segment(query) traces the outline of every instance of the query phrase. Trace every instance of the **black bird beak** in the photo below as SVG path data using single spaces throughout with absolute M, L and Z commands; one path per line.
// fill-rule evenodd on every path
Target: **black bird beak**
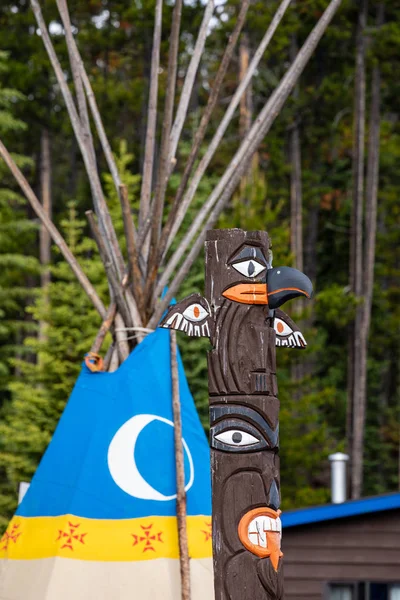
M 276 309 L 289 300 L 300 296 L 304 296 L 309 299 L 312 297 L 313 289 L 310 279 L 300 271 L 296 269 L 288 267 L 276 267 L 268 270 L 266 275 L 268 304 L 270 309 Z

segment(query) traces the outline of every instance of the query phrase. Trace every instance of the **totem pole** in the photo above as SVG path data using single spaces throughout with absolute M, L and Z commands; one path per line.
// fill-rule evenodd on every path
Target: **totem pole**
M 300 296 L 312 297 L 312 285 L 309 279 L 298 270 L 287 267 L 272 268 L 269 234 L 261 231 L 248 232 L 238 229 L 208 230 L 206 245 L 205 297 L 194 294 L 172 306 L 160 324 L 164 327 L 184 331 L 190 336 L 209 336 L 213 348 L 208 355 L 212 488 L 213 547 L 215 600 L 280 600 L 283 596 L 283 579 L 281 543 L 279 460 L 279 402 L 277 396 L 276 363 L 275 346 L 305 348 L 305 339 L 294 323 L 279 307 L 288 300 Z

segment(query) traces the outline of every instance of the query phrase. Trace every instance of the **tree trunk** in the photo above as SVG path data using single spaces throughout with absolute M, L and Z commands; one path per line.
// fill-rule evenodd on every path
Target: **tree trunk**
M 51 176 L 50 143 L 48 130 L 43 128 L 41 138 L 41 159 L 40 176 L 41 198 L 43 209 L 50 220 L 52 217 Z M 45 310 L 49 303 L 48 294 L 48 288 L 51 278 L 49 265 L 51 260 L 51 238 L 49 233 L 43 223 L 40 224 L 40 262 L 42 267 L 41 274 L 41 287 L 43 295 L 43 303 Z M 47 340 L 47 323 L 42 319 L 39 323 L 39 341 L 43 343 Z
M 239 131 L 240 139 L 243 140 L 251 127 L 253 119 L 253 87 L 251 79 L 245 91 L 240 100 L 239 111 Z M 239 48 L 239 85 L 245 77 L 250 61 L 250 47 L 248 34 L 244 32 L 241 38 Z M 241 180 L 239 191 L 241 200 L 247 205 L 249 204 L 248 191 L 258 164 L 258 153 L 255 153 L 248 171 Z
M 250 83 L 240 100 L 240 119 L 239 123 L 240 137 L 242 140 L 246 134 L 250 130 L 252 119 L 252 84 Z M 239 49 L 239 83 L 243 80 L 249 65 L 250 59 L 249 40 L 247 32 L 242 34 Z
M 380 127 L 380 71 L 379 66 L 375 66 L 372 75 L 372 92 L 369 133 L 367 175 L 365 216 L 366 228 L 363 265 L 364 291 L 364 301 L 362 307 L 361 320 L 359 332 L 360 357 L 359 362 L 358 395 L 356 399 L 358 410 L 358 418 L 357 425 L 360 429 L 354 433 L 354 439 L 360 446 L 353 449 L 358 452 L 363 449 L 367 398 L 367 370 L 368 342 L 371 318 L 371 312 L 373 292 L 375 254 L 377 219 L 377 204 L 379 173 Z M 377 15 L 377 23 L 379 27 L 382 23 L 383 15 L 383 4 L 379 4 Z M 355 493 L 359 496 L 361 492 L 361 487 L 357 488 L 354 487 Z M 355 483 L 359 484 L 357 475 Z
M 302 210 L 302 183 L 301 160 L 301 150 L 299 120 L 296 109 L 289 134 L 290 185 L 290 234 L 291 252 L 294 258 L 294 267 L 303 272 L 303 233 Z M 299 381 L 305 377 L 303 357 L 295 356 L 292 365 L 291 373 L 293 381 Z M 297 37 L 293 35 L 291 40 L 290 55 L 291 62 L 293 62 L 298 52 Z M 304 303 L 301 299 L 297 299 L 293 306 L 294 312 L 301 315 L 304 309 Z M 293 95 L 295 102 L 299 97 L 299 87 L 297 83 Z M 300 388 L 297 388 L 295 394 L 300 395 Z
M 356 49 L 355 95 L 354 120 L 353 169 L 353 203 L 350 245 L 350 288 L 358 300 L 362 300 L 363 286 L 362 257 L 363 252 L 362 241 L 364 183 L 365 127 L 365 89 L 366 85 L 365 62 L 365 30 L 367 18 L 367 0 L 360 0 L 359 7 Z M 362 491 L 363 469 L 363 449 L 365 418 L 365 404 L 360 397 L 360 372 L 361 342 L 360 335 L 363 309 L 361 303 L 357 307 L 354 321 L 350 329 L 349 346 L 348 381 L 348 431 L 352 430 L 351 447 L 351 458 L 352 462 L 351 473 L 351 489 L 353 498 L 359 498 Z

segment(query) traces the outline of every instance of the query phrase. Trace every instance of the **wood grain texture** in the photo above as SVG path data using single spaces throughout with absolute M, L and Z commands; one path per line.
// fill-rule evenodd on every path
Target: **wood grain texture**
M 250 281 L 256 284 L 266 284 L 266 270 L 270 267 L 269 254 L 270 241 L 267 232 L 246 232 L 236 229 L 208 231 L 206 245 L 206 296 L 214 316 L 214 330 L 211 339 L 213 348 L 208 355 L 209 379 L 211 461 L 213 501 L 213 541 L 215 600 L 268 599 L 277 600 L 283 597 L 283 569 L 281 560 L 277 572 L 268 557 L 260 558 L 246 549 L 239 538 L 238 528 L 241 518 L 255 507 L 279 508 L 279 458 L 278 454 L 279 404 L 277 393 L 275 349 L 275 333 L 272 316 L 267 305 L 243 304 L 229 300 L 222 294 L 230 287 Z M 253 275 L 260 268 L 259 276 L 246 277 L 247 269 Z M 256 440 L 252 443 L 241 445 L 247 440 Z
M 213 348 L 208 354 L 211 460 L 213 503 L 213 551 L 216 600 L 252 599 L 279 600 L 283 597 L 283 572 L 281 542 L 279 459 L 279 405 L 276 372 L 276 345 L 302 349 L 307 345 L 298 327 L 278 306 L 299 295 L 312 296 L 312 283 L 303 273 L 287 267 L 272 268 L 269 236 L 265 231 L 248 232 L 238 229 L 208 230 L 205 246 L 206 256 L 205 297 L 194 293 L 171 307 L 159 324 L 163 327 L 185 331 L 189 336 L 208 336 Z

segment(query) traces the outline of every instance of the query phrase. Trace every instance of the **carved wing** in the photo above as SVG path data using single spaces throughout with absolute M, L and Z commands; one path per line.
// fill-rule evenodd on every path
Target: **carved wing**
M 275 310 L 273 325 L 276 333 L 276 346 L 284 346 L 292 348 L 303 349 L 308 345 L 303 335 L 296 324 L 294 322 L 285 312 L 280 309 Z
M 183 331 L 189 336 L 206 337 L 211 337 L 213 330 L 213 319 L 211 309 L 207 300 L 199 294 L 194 293 L 169 308 L 167 313 L 160 323 L 161 327 Z

